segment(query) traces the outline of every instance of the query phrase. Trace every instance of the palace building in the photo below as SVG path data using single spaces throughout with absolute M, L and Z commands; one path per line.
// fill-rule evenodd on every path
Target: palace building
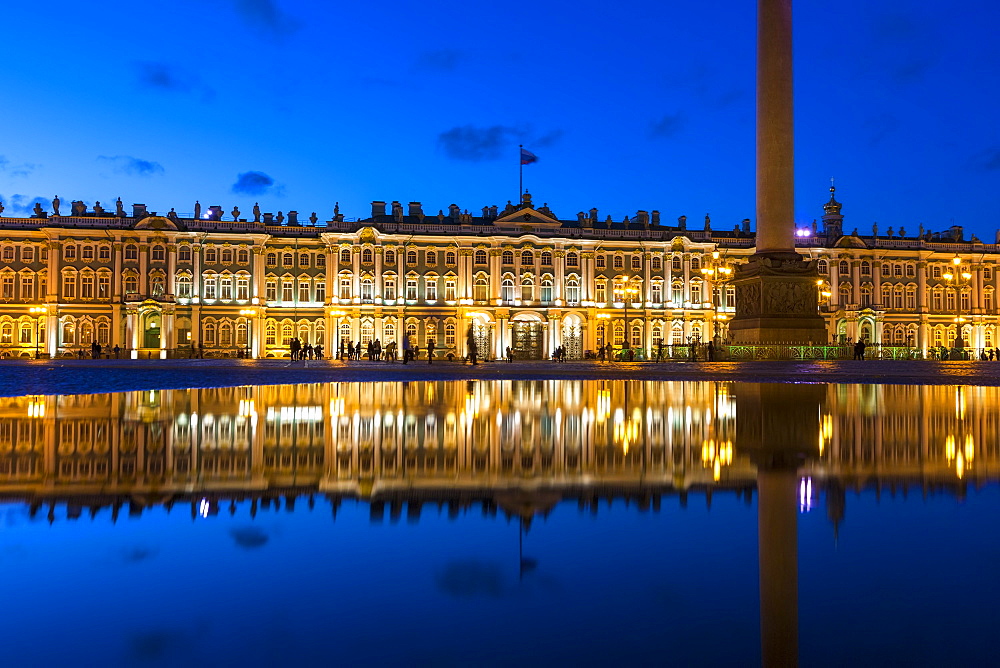
M 729 229 L 713 229 L 709 216 L 694 230 L 683 216 L 666 225 L 657 211 L 640 211 L 622 221 L 601 220 L 595 208 L 563 219 L 526 193 L 519 204 L 485 207 L 475 216 L 453 204 L 435 215 L 425 215 L 419 202 L 373 202 L 370 216 L 351 221 L 337 210 L 330 221 L 258 212 L 248 221 L 235 208 L 225 221 L 221 206 L 208 207 L 206 213 L 158 215 L 137 203 L 129 216 L 119 203 L 115 213 L 74 201 L 71 215 L 49 214 L 36 205 L 32 217 L 0 217 L 0 355 L 30 357 L 87 354 L 94 343 L 132 357 L 221 356 L 286 357 L 292 338 L 334 354 L 342 341 L 401 343 L 404 336 L 422 349 L 434 340 L 438 357 L 464 357 L 474 340 L 481 357 L 544 358 L 561 346 L 569 359 L 580 359 L 603 347 L 632 348 L 639 359 L 686 353 L 691 344 L 728 341 L 727 323 L 736 310 L 732 268 L 754 254 L 755 238 L 748 219 Z M 990 348 L 997 346 L 997 245 L 964 238 L 961 226 L 942 233 L 902 229 L 845 234 L 841 207 L 832 190 L 819 224 L 796 231 L 797 251 L 818 264 L 821 296 L 817 307 L 827 320 L 827 344 L 862 340 L 919 354 L 941 347 Z

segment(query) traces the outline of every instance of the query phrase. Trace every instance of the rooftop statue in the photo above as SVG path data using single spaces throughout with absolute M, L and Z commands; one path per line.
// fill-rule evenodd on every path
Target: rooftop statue
M 236 221 L 239 219 L 240 211 L 236 205 L 233 209 L 231 213 L 233 217 L 234 221 Z
M 101 205 L 99 201 L 95 201 L 94 208 L 93 206 L 94 212 L 97 216 L 102 216 L 105 212 L 104 208 Z
M 125 214 L 122 201 L 119 196 L 116 201 L 116 216 L 124 218 Z
M 40 203 L 36 201 L 34 205 L 33 212 L 35 217 L 43 217 L 44 213 Z
M 56 195 L 52 201 L 52 205 L 54 213 L 54 215 L 59 216 L 60 214 L 60 199 Z
M 261 212 L 259 205 L 256 201 L 253 208 L 254 222 L 260 222 L 260 218 Z

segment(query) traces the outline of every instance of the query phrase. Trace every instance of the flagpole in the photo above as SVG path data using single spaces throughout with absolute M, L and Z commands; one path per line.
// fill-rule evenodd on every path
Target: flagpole
M 521 150 L 523 150 L 523 143 L 519 147 L 518 155 L 519 169 L 519 189 L 518 200 L 517 204 L 519 207 L 523 200 L 523 162 Z

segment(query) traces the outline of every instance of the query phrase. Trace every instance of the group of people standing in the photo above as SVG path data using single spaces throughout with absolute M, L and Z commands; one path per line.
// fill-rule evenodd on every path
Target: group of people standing
M 304 346 L 296 336 L 289 343 L 290 356 L 292 360 L 323 359 L 323 346 L 320 344 L 313 345 L 306 343 Z

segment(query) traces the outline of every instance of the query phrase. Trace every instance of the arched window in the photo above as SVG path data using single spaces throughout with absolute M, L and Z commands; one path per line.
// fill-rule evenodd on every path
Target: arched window
M 541 286 L 541 294 L 540 298 L 543 303 L 550 303 L 553 298 L 553 280 L 547 277 L 542 279 Z
M 166 254 L 164 246 L 158 244 L 153 246 L 151 252 L 151 259 L 155 261 L 161 261 L 165 260 L 165 256 Z
M 850 267 L 848 261 L 842 260 L 839 264 L 839 268 L 838 273 L 842 276 L 848 276 L 850 273 Z
M 541 266 L 552 266 L 552 256 L 551 252 L 547 251 L 543 251 L 540 256 Z
M 636 348 L 640 348 L 643 346 L 642 339 L 642 327 L 639 323 L 634 323 L 631 327 L 631 347 Z
M 521 284 L 521 297 L 522 301 L 530 301 L 533 299 L 534 287 L 533 279 L 529 278 L 523 278 Z
M 206 263 L 217 263 L 218 255 L 218 250 L 214 247 L 210 246 L 205 249 L 204 255 L 204 259 Z
M 231 264 L 233 261 L 233 250 L 229 248 L 224 248 L 221 253 L 221 262 L 225 264 Z
M 361 299 L 363 303 L 372 303 L 374 298 L 374 284 L 372 278 L 363 278 L 361 282 Z
M 616 254 L 613 258 L 613 268 L 618 269 L 622 269 L 624 266 L 624 260 L 622 255 Z
M 852 303 L 852 291 L 850 286 L 842 284 L 839 289 L 840 300 L 840 304 L 844 305 Z
M 190 262 L 192 257 L 192 251 L 190 246 L 186 245 L 179 246 L 178 255 L 178 260 L 182 262 Z
M 613 342 L 615 347 L 623 347 L 625 341 L 624 334 L 624 325 L 620 321 L 616 321 L 614 325 Z
M 393 250 L 385 250 L 383 257 L 384 263 L 388 265 L 396 265 L 396 252 Z
M 124 250 L 124 254 L 125 260 L 138 260 L 138 246 L 134 244 L 127 244 Z
M 521 252 L 521 264 L 534 264 L 534 256 L 532 252 L 526 250 Z
M 247 335 L 248 331 L 248 327 L 246 321 L 240 321 L 236 326 L 236 345 L 240 347 L 246 347 L 248 344 L 248 339 Z
M 285 267 L 290 267 L 294 266 L 294 256 L 291 252 L 287 252 L 283 254 L 282 262 Z
M 860 266 L 860 274 L 863 276 L 871 276 L 871 263 L 867 261 L 863 261 Z
M 487 254 L 485 250 L 477 250 L 474 256 L 474 260 L 475 264 L 480 265 L 486 265 L 488 261 Z
M 488 300 L 489 288 L 489 282 L 487 278 L 483 277 L 479 277 L 475 279 L 474 288 L 474 293 L 473 297 L 475 301 L 483 302 Z
M 445 263 L 448 265 L 455 265 L 457 262 L 457 254 L 453 251 L 448 251 L 445 255 Z
M 373 263 L 373 252 L 371 248 L 366 248 L 362 250 L 362 263 L 369 264 Z
M 508 277 L 501 280 L 501 299 L 506 302 L 514 300 L 514 281 Z
M 406 263 L 409 265 L 417 265 L 417 252 L 414 250 L 410 250 L 406 252 Z
M 309 267 L 311 263 L 310 262 L 310 253 L 303 252 L 298 254 L 298 265 L 301 267 Z
M 228 347 L 233 345 L 233 330 L 232 326 L 229 322 L 225 322 L 219 326 L 219 346 Z
M 240 249 L 237 254 L 237 263 L 241 265 L 249 264 L 250 260 L 250 254 L 249 250 L 245 249 Z
M 272 321 L 268 321 L 265 327 L 265 345 L 270 346 L 276 345 L 277 341 L 277 325 Z
M 663 340 L 663 330 L 661 324 L 654 324 L 652 330 L 652 342 L 654 347 L 658 347 Z
M 432 266 L 437 264 L 437 253 L 434 251 L 427 251 L 425 254 L 425 265 Z
M 340 251 L 340 262 L 348 264 L 351 263 L 351 251 L 345 248 Z
M 696 256 L 692 256 L 690 260 L 690 267 L 692 273 L 696 272 L 700 272 L 701 262 L 700 258 Z
M 652 295 L 651 294 L 652 302 L 657 304 L 662 303 L 663 286 L 661 282 L 654 282 L 651 287 Z
M 215 345 L 216 341 L 216 336 L 217 330 L 216 325 L 212 322 L 207 322 L 204 327 L 204 331 L 203 338 L 204 342 L 208 345 Z
M 127 294 L 138 294 L 138 278 L 133 275 L 129 275 L 124 278 L 123 284 L 124 288 L 124 292 Z
M 283 322 L 281 328 L 282 341 L 283 345 L 288 345 L 288 344 L 294 336 L 294 332 L 292 324 L 289 322 Z
M 396 326 L 394 321 L 388 320 L 383 322 L 383 338 L 382 340 L 383 344 L 387 344 L 388 342 L 395 341 L 396 335 Z
M 71 321 L 63 324 L 62 331 L 62 343 L 66 345 L 74 345 L 76 342 L 76 330 L 75 323 Z M 9 333 L 12 329 L 11 325 L 4 325 L 4 332 L 3 341 L 9 343 L 12 335 Z
M 576 252 L 571 252 L 566 254 L 566 267 L 579 267 L 579 256 Z
M 827 260 L 820 259 L 817 264 L 818 273 L 823 274 L 828 274 L 828 264 Z
M 680 256 L 674 256 L 672 259 L 672 271 L 678 272 L 682 271 L 682 261 Z
M 658 271 L 662 269 L 662 258 L 659 256 L 653 256 L 651 259 L 651 269 Z
M 266 258 L 266 266 L 271 267 L 277 266 L 277 261 L 278 257 L 277 253 L 270 252 L 272 253 L 267 253 Z
M 450 347 L 455 346 L 456 342 L 456 325 L 452 322 L 447 322 L 444 329 L 445 335 L 445 345 Z
M 502 252 L 502 265 L 513 265 L 514 261 L 514 255 L 512 251 L 507 250 Z
M 570 278 L 567 282 L 566 287 L 566 298 L 568 303 L 573 304 L 577 304 L 580 300 L 580 287 L 578 279 L 574 278 Z
M 100 322 L 97 327 L 97 341 L 103 345 L 109 344 L 110 340 L 110 328 L 109 324 L 105 322 Z
M 361 326 L 361 342 L 365 345 L 374 340 L 374 327 L 372 321 L 366 319 Z

